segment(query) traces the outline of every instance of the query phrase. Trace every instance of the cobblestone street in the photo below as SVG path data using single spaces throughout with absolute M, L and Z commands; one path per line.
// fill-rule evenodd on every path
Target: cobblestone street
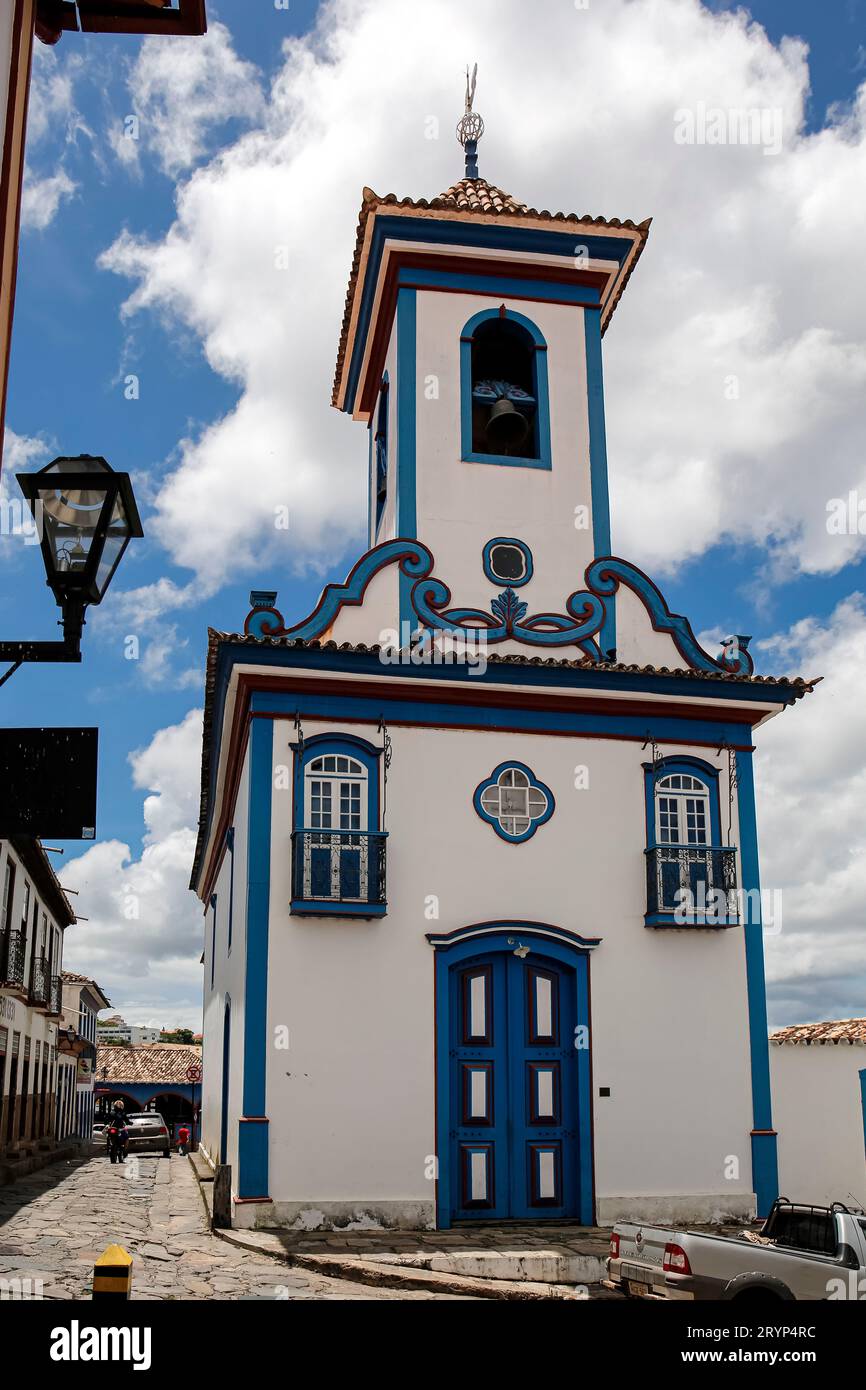
M 199 1188 L 188 1159 L 173 1154 L 170 1161 L 148 1156 L 130 1158 L 125 1165 L 112 1166 L 101 1152 L 85 1160 L 53 1164 L 0 1190 L 0 1297 L 9 1297 L 16 1280 L 30 1280 L 34 1292 L 47 1299 L 89 1299 L 94 1261 L 110 1243 L 120 1244 L 134 1257 L 132 1296 L 134 1300 L 275 1299 L 442 1299 L 450 1296 L 431 1292 L 375 1288 L 296 1269 L 229 1245 L 210 1232 Z

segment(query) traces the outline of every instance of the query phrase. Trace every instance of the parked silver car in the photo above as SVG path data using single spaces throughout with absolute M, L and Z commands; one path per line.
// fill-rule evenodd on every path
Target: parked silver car
M 134 1112 L 126 1116 L 126 1124 L 128 1132 L 128 1153 L 157 1152 L 167 1159 L 171 1156 L 171 1141 L 169 1131 L 163 1116 L 159 1112 Z
M 866 1215 L 859 1209 L 851 1210 L 840 1202 L 828 1207 L 794 1203 L 782 1197 L 775 1202 L 760 1232 L 746 1231 L 734 1237 L 623 1222 L 615 1225 L 611 1238 L 608 1286 L 635 1296 L 673 1300 L 833 1300 L 860 1299 L 866 1284 Z

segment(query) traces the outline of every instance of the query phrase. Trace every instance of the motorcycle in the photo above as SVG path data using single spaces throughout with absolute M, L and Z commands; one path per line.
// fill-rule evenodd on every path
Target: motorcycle
M 125 1161 L 128 1149 L 128 1131 L 125 1126 L 112 1125 L 107 1128 L 107 1137 L 106 1141 L 109 1158 L 112 1164 Z

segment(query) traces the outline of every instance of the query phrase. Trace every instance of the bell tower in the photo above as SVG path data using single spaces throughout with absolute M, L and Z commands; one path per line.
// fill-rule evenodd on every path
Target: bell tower
M 456 132 L 465 154 L 464 178 L 432 200 L 382 197 L 365 188 L 339 351 L 332 404 L 367 424 L 369 435 L 368 545 L 371 549 L 396 538 L 421 541 L 433 555 L 437 574 L 460 609 L 488 611 L 496 595 L 511 589 L 533 614 L 560 614 L 592 561 L 611 552 L 601 340 L 648 235 L 649 224 L 535 210 L 480 177 L 477 154 L 485 123 L 474 107 L 476 73 L 467 72 L 466 106 Z M 402 575 L 393 619 L 415 622 L 410 602 L 411 582 Z M 602 653 L 616 648 L 613 605 L 598 640 Z

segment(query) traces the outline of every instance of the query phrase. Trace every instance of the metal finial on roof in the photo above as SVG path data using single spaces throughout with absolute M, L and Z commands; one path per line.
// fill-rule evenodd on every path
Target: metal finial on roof
M 464 115 L 458 123 L 456 131 L 458 141 L 463 146 L 465 153 L 465 178 L 470 179 L 478 179 L 477 144 L 484 132 L 484 123 L 480 113 L 473 110 L 477 76 L 477 62 L 470 73 L 468 65 L 466 71 L 466 90 Z

